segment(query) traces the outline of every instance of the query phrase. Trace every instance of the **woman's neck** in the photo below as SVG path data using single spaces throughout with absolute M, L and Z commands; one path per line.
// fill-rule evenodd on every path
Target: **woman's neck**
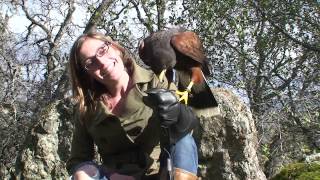
M 133 87 L 132 85 L 132 81 L 128 74 L 125 74 L 125 75 L 121 77 L 120 81 L 115 82 L 113 83 L 109 83 L 110 85 L 108 86 L 109 96 L 107 104 L 112 113 L 116 114 L 114 115 L 119 115 L 121 111 L 124 97 L 128 94 L 129 90 Z
M 126 94 L 127 91 L 132 87 L 132 83 L 131 79 L 127 73 L 124 73 L 118 81 L 110 82 L 108 84 L 107 88 L 109 92 L 109 97 L 112 98 L 117 98 L 121 97 Z

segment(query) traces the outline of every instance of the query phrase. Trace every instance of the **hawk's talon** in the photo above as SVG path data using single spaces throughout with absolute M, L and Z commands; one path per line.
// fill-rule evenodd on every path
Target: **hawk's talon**
M 194 84 L 194 83 L 192 80 L 187 87 L 188 88 L 184 91 L 182 91 L 176 90 L 176 94 L 180 96 L 179 101 L 182 102 L 180 101 L 184 100 L 184 102 L 187 106 L 188 102 L 188 98 L 189 94 L 191 91 L 191 89 Z
M 176 94 L 180 96 L 179 100 L 181 103 L 183 100 L 186 105 L 188 103 L 188 99 L 189 91 L 188 90 L 182 91 L 180 91 L 176 90 Z

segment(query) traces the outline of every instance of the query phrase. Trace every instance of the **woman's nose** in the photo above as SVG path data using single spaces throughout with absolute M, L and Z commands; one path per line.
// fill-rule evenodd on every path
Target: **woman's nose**
M 97 56 L 94 58 L 96 58 L 95 62 L 96 62 L 98 68 L 99 68 L 103 67 L 105 63 L 103 59 L 103 57 L 99 57 Z

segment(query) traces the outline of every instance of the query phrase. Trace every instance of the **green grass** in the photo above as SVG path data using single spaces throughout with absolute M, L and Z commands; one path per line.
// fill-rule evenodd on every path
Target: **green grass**
M 294 163 L 286 166 L 281 169 L 280 173 L 270 179 L 272 180 L 320 180 L 320 163 Z

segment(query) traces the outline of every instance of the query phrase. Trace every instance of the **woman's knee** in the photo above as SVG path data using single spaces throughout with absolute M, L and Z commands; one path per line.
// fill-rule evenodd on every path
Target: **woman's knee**
M 91 163 L 84 163 L 80 164 L 77 168 L 75 168 L 72 179 L 76 180 L 87 179 L 99 179 L 100 175 L 99 169 L 97 165 L 93 163 L 89 162 Z

